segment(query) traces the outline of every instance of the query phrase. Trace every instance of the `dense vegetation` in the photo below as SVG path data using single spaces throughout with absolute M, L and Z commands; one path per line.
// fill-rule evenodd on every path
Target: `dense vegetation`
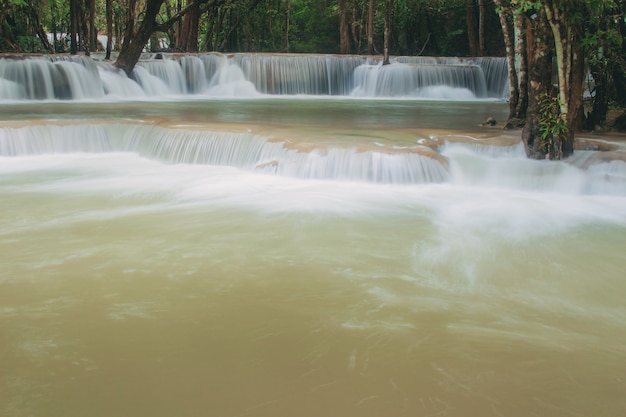
M 180 51 L 250 51 L 312 53 L 383 53 L 384 10 L 388 3 L 390 10 L 390 54 L 395 55 L 448 55 L 452 56 L 503 55 L 504 51 L 499 21 L 493 3 L 482 0 L 219 0 L 195 0 L 199 6 L 188 13 L 188 18 L 178 20 L 156 36 L 150 47 L 155 50 L 166 49 Z M 113 49 L 119 50 L 129 21 L 128 11 L 135 5 L 139 11 L 136 15 L 137 20 L 141 19 L 149 0 L 1 0 L 0 22 L 2 29 L 0 40 L 0 51 L 29 52 L 70 52 L 71 33 L 75 31 L 84 40 L 77 45 L 77 51 L 105 50 L 106 45 L 98 44 L 96 35 L 107 35 L 107 4 L 110 8 L 111 30 L 114 38 Z M 165 0 L 156 19 L 160 23 L 167 22 L 191 4 L 193 0 Z M 57 34 L 54 45 L 48 45 L 39 37 L 41 33 Z M 71 22 L 76 17 L 74 30 Z M 370 10 L 372 21 L 369 27 Z M 371 34 L 371 45 L 367 42 Z M 339 33 L 344 26 L 345 33 Z

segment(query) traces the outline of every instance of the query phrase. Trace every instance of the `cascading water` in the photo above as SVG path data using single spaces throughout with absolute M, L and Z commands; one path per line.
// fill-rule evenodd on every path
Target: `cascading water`
M 261 173 L 307 179 L 336 180 L 394 184 L 417 184 L 449 182 L 471 186 L 485 186 L 523 190 L 580 194 L 604 194 L 626 196 L 626 160 L 617 160 L 602 164 L 590 164 L 585 170 L 568 163 L 547 163 L 527 160 L 522 144 L 510 146 L 492 146 L 449 143 L 443 146 L 440 154 L 430 148 L 418 145 L 400 148 L 375 145 L 355 147 L 317 146 L 310 144 L 290 144 L 247 133 L 199 131 L 122 123 L 45 125 L 16 128 L 0 128 L 0 156 L 8 157 L 82 152 L 95 153 L 132 152 L 144 157 L 168 163 L 228 166 Z
M 487 92 L 484 75 L 478 66 L 458 65 L 403 64 L 385 65 L 362 65 L 355 70 L 355 89 L 353 94 L 360 97 L 417 97 L 441 99 L 472 100 L 478 98 L 487 98 Z
M 313 179 L 359 181 L 401 184 L 441 182 L 448 178 L 444 161 L 431 151 L 415 149 L 402 152 L 391 150 L 363 150 L 322 147 L 304 152 L 297 149 L 289 149 L 286 144 L 249 134 L 164 129 L 164 127 L 122 124 L 100 125 L 47 125 L 19 128 L 0 128 L 0 156 L 16 156 L 84 152 L 93 153 L 132 152 L 145 157 L 171 163 L 222 165 L 277 175 Z
M 0 99 L 23 100 L 82 99 L 95 100 L 108 96 L 119 98 L 164 97 L 175 95 L 225 96 L 286 95 L 383 97 L 405 97 L 456 100 L 504 98 L 502 77 L 506 77 L 506 62 L 502 59 L 482 59 L 478 64 L 449 59 L 445 62 L 434 58 L 412 57 L 397 57 L 390 66 L 382 66 L 372 58 L 357 56 L 247 54 L 223 55 L 212 53 L 195 55 L 161 55 L 142 60 L 137 64 L 131 79 L 108 63 L 81 57 L 66 59 L 48 58 L 0 59 Z M 492 61 L 505 63 L 498 65 L 487 64 Z

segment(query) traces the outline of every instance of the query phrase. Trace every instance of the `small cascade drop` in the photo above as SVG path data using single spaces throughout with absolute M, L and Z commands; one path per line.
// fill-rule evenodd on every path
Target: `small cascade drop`
M 0 92 L 0 97 L 7 99 L 36 100 L 71 99 L 100 98 L 104 96 L 104 89 L 96 65 L 92 60 L 82 57 L 43 57 L 39 58 L 17 59 L 0 59 L 0 78 L 3 86 L 7 86 L 7 91 Z
M 352 75 L 356 67 L 364 63 L 366 59 L 356 56 L 306 55 L 275 55 L 253 54 L 236 54 L 233 59 L 242 69 L 248 78 L 256 87 L 258 91 L 265 94 L 288 95 L 347 95 L 352 89 Z
M 485 57 L 483 58 L 474 58 L 475 62 L 480 66 L 485 76 L 487 84 L 487 92 L 489 97 L 507 100 L 509 93 L 508 66 L 506 58 L 493 58 Z
M 205 63 L 198 56 L 182 56 L 179 61 L 182 68 L 184 79 L 186 83 L 186 91 L 192 94 L 197 94 L 205 90 L 208 84 L 208 76 Z
M 231 97 L 246 96 L 252 96 L 259 95 L 253 83 L 248 80 L 242 70 L 237 64 L 232 62 L 224 56 L 216 55 L 212 55 L 216 58 L 212 62 L 215 66 L 215 72 L 210 81 L 208 88 L 203 92 L 211 96 Z
M 508 70 L 506 58 L 500 57 L 484 57 L 468 58 L 446 57 L 396 57 L 393 61 L 403 63 L 422 64 L 445 65 L 459 66 L 474 65 L 478 66 L 482 71 L 485 80 L 486 88 L 486 97 L 493 98 L 504 100 L 508 99 L 509 88 L 508 79 Z
M 446 65 L 394 63 L 389 65 L 362 65 L 355 70 L 355 88 L 352 94 L 358 97 L 419 97 L 439 99 L 455 99 L 468 100 L 487 97 L 486 81 L 481 69 L 474 65 Z
M 185 94 L 188 92 L 186 79 L 181 64 L 178 60 L 166 59 L 143 61 L 138 62 L 136 67 L 144 68 L 152 77 L 146 77 L 145 74 L 140 77 L 140 83 L 143 85 L 152 82 L 148 80 L 159 80 L 159 83 L 154 83 L 149 87 L 153 90 L 166 89 L 157 93 L 158 95 Z
M 440 157 L 431 157 L 415 150 L 397 151 L 384 151 L 326 147 L 305 150 L 252 134 L 184 130 L 123 123 L 119 124 L 107 124 L 41 125 L 17 128 L 0 128 L 0 157 L 64 153 L 77 153 L 132 152 L 144 157 L 169 163 L 229 166 L 268 174 L 308 179 L 354 181 L 375 183 L 412 184 L 443 182 L 447 180 L 449 175 L 445 164 Z

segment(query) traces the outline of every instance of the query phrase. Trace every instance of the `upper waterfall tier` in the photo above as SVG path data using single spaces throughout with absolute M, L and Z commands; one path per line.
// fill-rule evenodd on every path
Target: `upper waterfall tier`
M 130 78 L 107 62 L 80 56 L 47 56 L 18 59 L 0 59 L 0 100 L 83 100 L 160 98 L 191 95 L 209 97 L 250 97 L 265 95 L 351 96 L 363 98 L 418 98 L 451 100 L 504 99 L 507 93 L 506 63 L 504 58 L 478 58 L 474 59 L 411 57 L 395 57 L 390 65 L 384 67 L 377 58 L 360 56 L 274 54 L 237 54 L 227 55 L 209 53 L 192 55 L 147 55 L 137 65 Z

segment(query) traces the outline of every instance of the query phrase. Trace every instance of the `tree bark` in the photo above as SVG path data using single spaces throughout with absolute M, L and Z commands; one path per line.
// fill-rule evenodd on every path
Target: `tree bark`
M 159 12 L 164 0 L 146 0 L 141 22 L 135 30 L 136 8 L 137 0 L 129 0 L 128 11 L 126 25 L 127 28 L 121 50 L 115 63 L 116 67 L 123 70 L 126 74 L 130 76 L 134 67 L 138 61 L 145 46 L 154 32 L 157 31 L 166 32 L 173 24 L 177 22 L 191 10 L 198 5 L 209 5 L 208 0 L 196 0 L 180 11 L 165 22 L 160 24 L 156 20 Z M 223 3 L 223 0 L 214 0 L 209 6 L 215 6 Z
M 522 139 L 525 145 L 527 156 L 534 159 L 544 159 L 547 153 L 547 150 L 541 136 L 539 121 L 540 117 L 539 105 L 540 97 L 544 94 L 550 94 L 552 87 L 552 38 L 550 35 L 550 29 L 543 10 L 539 10 L 536 18 L 531 21 L 531 29 L 533 33 L 533 42 L 528 44 L 529 50 L 529 73 L 528 96 L 528 107 L 526 123 L 522 132 Z
M 69 0 L 70 18 L 70 53 L 73 55 L 77 54 L 78 50 L 78 43 L 77 38 L 79 22 L 79 0 Z
M 523 13 L 515 13 L 514 18 L 515 58 L 514 64 L 517 76 L 517 88 L 518 90 L 517 105 L 514 112 L 514 117 L 518 119 L 526 119 L 526 115 L 528 104 L 528 38 L 531 31 L 528 23 L 528 19 Z
M 115 63 L 116 67 L 123 70 L 129 77 L 140 57 L 144 47 L 150 38 L 156 27 L 156 17 L 164 0 L 147 0 L 145 12 L 142 20 L 137 29 L 134 29 L 136 12 L 135 11 L 136 0 L 130 0 L 129 5 L 126 24 L 127 24 L 127 29 L 122 46 L 122 48 Z
M 526 23 L 528 20 L 525 15 L 518 10 L 516 1 L 510 2 L 507 0 L 495 0 L 496 5 L 504 40 L 507 60 L 509 87 L 510 91 L 509 96 L 509 119 L 506 125 L 519 125 L 521 121 L 525 120 L 528 103 L 527 97 L 528 87 L 528 72 L 527 68 L 528 62 L 527 34 L 531 32 L 530 28 L 526 28 Z
M 559 92 L 561 117 L 565 120 L 567 128 L 567 134 L 562 143 L 562 157 L 566 158 L 573 153 L 574 132 L 578 125 L 583 93 L 585 72 L 582 42 L 582 35 L 583 31 L 582 22 L 572 18 L 574 14 L 584 15 L 583 5 L 577 1 L 547 0 L 544 4 L 544 9 L 554 38 L 559 84 Z
M 107 42 L 106 49 L 105 60 L 110 60 L 112 48 L 113 28 L 112 29 L 113 21 L 113 15 L 112 4 L 113 0 L 106 0 L 106 16 L 107 38 Z
M 358 24 L 357 22 L 357 4 L 356 0 L 352 0 L 352 8 L 351 21 L 349 25 L 351 29 L 352 38 L 354 43 L 355 53 L 361 53 L 361 36 L 362 26 L 359 18 Z
M 54 47 L 50 43 L 44 30 L 39 15 L 36 10 L 31 1 L 28 1 L 26 9 L 28 14 L 31 19 L 31 24 L 37 36 L 40 40 L 44 48 L 45 49 L 50 52 L 54 52 Z
M 517 73 L 515 63 L 516 59 L 515 32 L 513 24 L 514 20 L 514 11 L 509 5 L 505 5 L 503 0 L 494 0 L 498 10 L 498 14 L 503 34 L 507 61 L 509 88 L 509 120 L 517 117 L 516 109 L 518 105 L 519 96 L 520 94 Z
M 479 18 L 479 25 L 478 32 L 479 46 L 478 55 L 483 57 L 486 53 L 485 31 L 486 15 L 486 9 L 485 0 L 478 0 Z
M 349 27 L 347 21 L 347 17 L 346 0 L 338 0 L 339 18 L 340 46 L 339 50 L 340 54 L 350 54 L 350 36 Z
M 466 20 L 468 37 L 470 56 L 474 56 L 474 57 L 479 55 L 479 49 L 477 24 L 476 7 L 476 0 L 466 0 Z M 497 4 L 503 0 L 495 0 L 496 4 Z M 503 28 L 504 31 L 504 25 Z
M 198 32 L 201 13 L 200 5 L 196 3 L 184 17 L 181 31 L 179 37 L 178 36 L 179 42 L 178 47 L 185 52 L 191 52 L 193 53 L 198 52 Z
M 390 65 L 389 56 L 390 32 L 391 4 L 392 0 L 384 0 L 384 38 L 383 43 L 384 41 L 383 50 L 383 65 Z
M 373 42 L 373 28 L 374 6 L 374 0 L 370 0 L 369 5 L 368 11 L 367 32 L 367 46 L 368 54 L 371 55 L 374 53 Z
M 285 0 L 285 20 L 284 41 L 284 52 L 289 52 L 290 48 L 289 38 L 290 18 L 290 0 Z
M 236 20 L 232 23 L 230 25 L 229 29 L 222 42 L 220 49 L 223 51 L 227 43 L 235 31 L 241 24 L 246 16 L 253 11 L 256 7 L 262 0 L 252 0 L 247 9 L 245 13 L 237 15 Z
M 96 14 L 96 0 L 88 0 L 88 37 L 87 42 L 89 51 L 97 51 L 97 29 L 95 24 Z

